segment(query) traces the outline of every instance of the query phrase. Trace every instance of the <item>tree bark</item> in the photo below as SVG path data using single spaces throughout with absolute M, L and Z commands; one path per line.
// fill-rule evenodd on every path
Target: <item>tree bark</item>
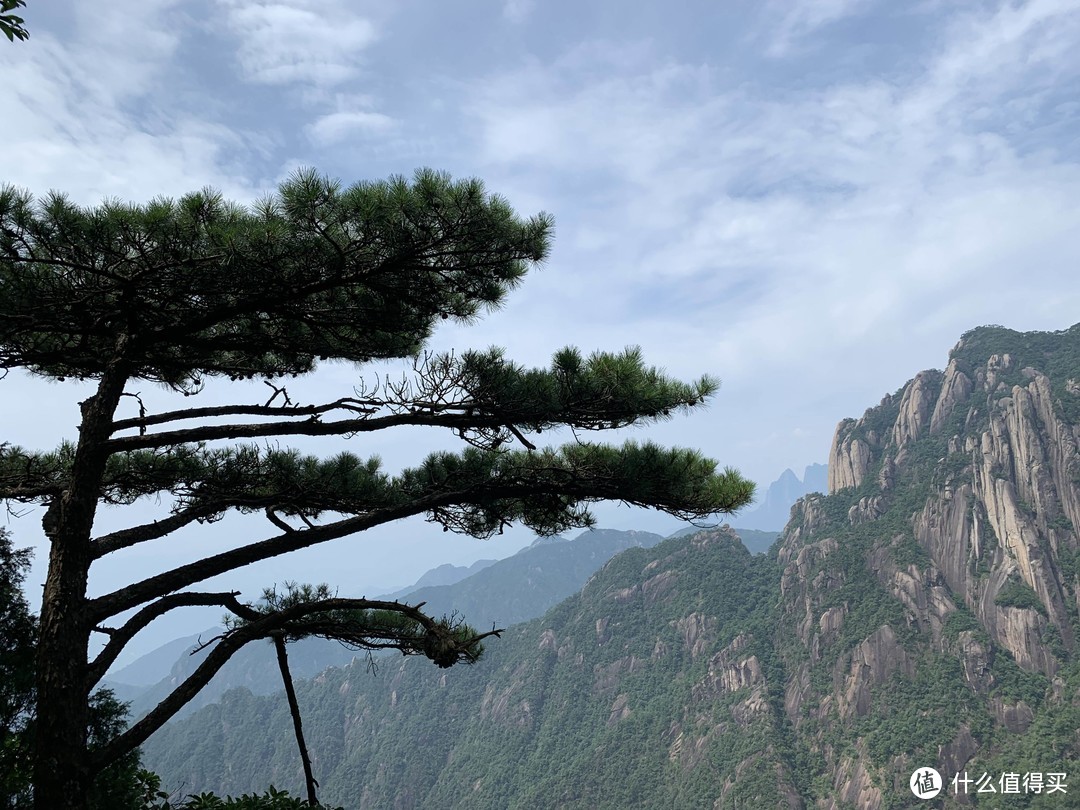
M 77 539 L 66 532 L 53 534 L 48 575 L 43 596 L 37 654 L 37 704 L 35 729 L 34 798 L 36 810 L 79 810 L 90 785 L 90 775 L 85 756 L 88 724 L 88 691 L 85 673 L 90 626 L 86 620 L 84 601 L 89 560 L 85 545 L 80 549 Z M 62 501 L 56 501 L 48 510 L 45 521 L 64 522 L 54 516 L 63 512 Z
M 50 543 L 49 567 L 42 600 L 37 657 L 37 697 L 34 757 L 34 806 L 36 810 L 82 810 L 92 779 L 87 748 L 89 682 L 87 656 L 92 624 L 86 598 L 88 573 L 92 559 L 90 537 L 98 503 L 99 489 L 108 454 L 104 446 L 110 435 L 112 418 L 127 379 L 121 362 L 115 360 L 103 374 L 96 393 L 81 404 L 82 421 L 70 479 L 64 491 L 50 503 L 42 522 Z M 123 354 L 125 341 L 122 337 L 117 344 L 118 356 Z

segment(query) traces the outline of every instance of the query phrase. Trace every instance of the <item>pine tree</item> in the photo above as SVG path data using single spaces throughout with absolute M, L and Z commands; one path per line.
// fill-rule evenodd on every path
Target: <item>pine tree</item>
M 0 809 L 5 810 L 22 810 L 31 804 L 32 735 L 35 711 L 34 659 L 37 631 L 37 617 L 33 615 L 20 587 L 30 566 L 30 549 L 14 549 L 8 530 L 0 526 Z M 87 797 L 87 805 L 95 810 L 108 810 L 135 805 L 144 792 L 139 751 L 129 752 L 97 774 Z M 127 711 L 108 689 L 99 689 L 90 698 L 88 710 L 88 745 L 107 742 L 124 728 Z
M 552 222 L 546 214 L 524 219 L 476 180 L 456 181 L 425 169 L 414 177 L 345 187 L 312 171 L 298 172 L 269 197 L 248 208 L 228 202 L 213 190 L 137 205 L 112 202 L 81 208 L 57 192 L 39 200 L 9 185 L 0 190 L 0 366 L 62 382 L 71 379 L 93 382 L 93 393 L 82 402 L 77 438 L 46 454 L 4 444 L 0 450 L 0 498 L 44 506 L 43 526 L 52 549 L 40 616 L 34 785 L 37 808 L 79 808 L 94 775 L 134 750 L 205 685 L 236 650 L 254 639 L 318 635 L 427 657 L 441 666 L 477 660 L 485 635 L 457 621 L 427 616 L 419 606 L 335 597 L 325 588 L 295 588 L 254 605 L 239 602 L 239 593 L 192 590 L 199 582 L 260 561 L 421 513 L 446 529 L 486 539 L 517 521 L 545 535 L 592 523 L 589 503 L 612 499 L 694 519 L 734 510 L 751 500 L 752 483 L 692 451 L 629 442 L 619 447 L 581 441 L 559 448 L 537 447 L 529 437 L 563 425 L 588 432 L 653 422 L 702 404 L 718 387 L 712 378 L 680 383 L 645 365 L 638 349 L 584 356 L 572 347 L 557 352 L 549 369 L 525 369 L 495 350 L 440 354 L 424 350 L 433 328 L 445 318 L 466 322 L 495 307 L 548 252 Z M 221 606 L 237 617 L 198 669 L 148 715 L 100 746 L 87 747 L 88 695 L 133 636 L 168 611 L 187 605 Z M 143 579 L 96 598 L 87 597 L 87 579 L 96 560 L 232 511 L 264 515 L 271 535 Z M 345 453 L 326 459 L 255 443 L 290 436 L 357 436 L 401 426 L 443 426 L 464 440 L 461 453 L 439 452 L 394 476 L 381 471 L 379 461 Z M 285 384 L 330 359 L 361 365 L 394 358 L 412 360 L 411 373 L 326 403 L 301 404 Z M 185 396 L 198 396 L 209 378 L 264 381 L 272 392 L 266 402 L 148 412 L 135 387 L 150 381 Z M 165 496 L 174 500 L 169 517 L 96 536 L 92 529 L 97 507 Z M 89 660 L 90 636 L 107 636 L 104 650 Z

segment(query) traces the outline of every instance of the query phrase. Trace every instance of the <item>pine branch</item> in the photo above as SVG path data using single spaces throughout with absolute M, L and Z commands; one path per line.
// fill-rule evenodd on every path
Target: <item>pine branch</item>
M 169 593 L 211 577 L 234 570 L 252 563 L 366 530 L 375 526 L 424 512 L 429 506 L 420 503 L 388 510 L 376 516 L 359 516 L 304 530 L 294 530 L 278 536 L 205 558 L 137 582 L 106 595 L 88 601 L 88 609 L 94 623 L 98 623 L 112 616 Z
M 114 438 L 105 443 L 109 453 L 130 452 L 136 450 L 167 447 L 181 444 L 230 439 L 272 437 L 293 435 L 322 436 L 349 435 L 377 431 L 400 426 L 430 426 L 460 429 L 471 429 L 483 427 L 498 427 L 501 423 L 497 417 L 478 417 L 465 414 L 438 414 L 419 412 L 389 415 L 382 417 L 321 422 L 308 420 L 303 422 L 283 421 L 262 423 L 209 426 L 135 436 Z
M 263 613 L 237 603 L 243 614 L 242 621 L 226 632 L 195 671 L 153 709 L 124 732 L 91 754 L 91 766 L 96 770 L 106 767 L 127 752 L 140 745 L 198 693 L 239 649 L 252 641 L 281 634 L 319 635 L 370 649 L 397 649 L 407 655 L 425 655 L 438 665 L 445 667 L 457 662 L 473 662 L 478 658 L 481 642 L 488 637 L 500 637 L 502 629 L 477 634 L 469 628 L 428 617 L 418 606 L 378 600 L 330 598 L 290 605 L 283 610 L 273 610 Z M 366 617 L 377 619 L 382 614 L 399 617 L 417 625 L 416 633 L 407 629 L 365 624 Z M 320 615 L 328 617 L 320 622 Z
M 751 501 L 754 487 L 731 469 L 715 475 L 713 463 L 690 451 L 662 450 L 652 445 L 626 444 L 622 449 L 593 445 L 571 446 L 556 452 L 486 454 L 470 450 L 461 456 L 434 454 L 423 467 L 406 471 L 385 486 L 393 497 L 368 513 L 312 528 L 291 530 L 271 538 L 217 554 L 146 579 L 90 601 L 89 606 L 94 623 L 200 581 L 252 563 L 359 532 L 402 518 L 425 513 L 448 529 L 484 538 L 496 533 L 508 522 L 519 520 L 541 533 L 552 534 L 574 526 L 591 525 L 591 515 L 578 504 L 606 500 L 656 508 L 683 519 L 703 518 L 716 513 L 733 511 Z
M 208 504 L 186 508 L 166 518 L 104 535 L 92 541 L 93 557 L 97 559 L 113 552 L 147 541 L 163 537 L 191 523 L 207 519 L 221 512 L 223 507 L 218 504 Z
M 237 615 L 244 615 L 249 618 L 256 618 L 251 609 L 237 602 L 238 591 L 219 593 L 206 593 L 190 592 L 176 593 L 167 595 L 140 610 L 119 628 L 96 627 L 97 631 L 109 635 L 110 639 L 95 659 L 88 665 L 87 676 L 87 688 L 88 692 L 100 681 L 125 647 L 135 635 L 157 618 L 174 609 L 187 606 L 219 606 L 227 608 Z
M 377 412 L 377 408 L 385 404 L 377 401 L 370 402 L 349 398 L 344 398 L 321 405 L 277 407 L 265 406 L 220 406 L 188 409 L 113 421 L 113 432 L 134 428 L 144 428 L 175 421 L 204 418 L 241 415 L 270 416 L 301 416 L 320 415 L 339 409 L 348 410 L 367 415 Z

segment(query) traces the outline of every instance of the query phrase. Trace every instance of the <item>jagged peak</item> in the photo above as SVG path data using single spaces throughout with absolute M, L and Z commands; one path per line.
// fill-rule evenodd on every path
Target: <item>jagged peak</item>
M 821 504 L 805 504 L 793 513 L 792 526 L 786 533 L 781 562 L 847 528 L 874 533 L 870 525 L 889 516 L 888 525 L 912 538 L 927 556 L 922 561 L 977 618 L 995 644 L 1008 651 L 1020 667 L 1052 678 L 1063 656 L 1070 658 L 1080 648 L 1076 620 L 1080 594 L 1076 572 L 1080 556 L 1080 324 L 1058 332 L 1019 332 L 1001 327 L 983 327 L 967 332 L 952 352 L 945 371 L 923 371 L 857 420 L 845 419 L 836 428 L 829 460 L 829 497 Z M 1060 638 L 1058 653 L 1051 653 L 1045 637 Z
M 903 465 L 908 456 L 905 449 L 922 438 L 941 434 L 977 388 L 997 397 L 1007 396 L 1018 386 L 1024 387 L 1041 376 L 1053 378 L 1051 398 L 1057 400 L 1055 407 L 1068 409 L 1074 417 L 1080 417 L 1080 323 L 1068 329 L 1052 332 L 1020 332 L 997 325 L 981 326 L 966 332 L 950 352 L 945 372 L 933 369 L 920 372 L 894 394 L 884 396 L 879 405 L 868 409 L 859 420 L 847 418 L 838 423 L 830 450 L 828 480 L 830 494 L 862 485 L 888 455 L 891 464 Z

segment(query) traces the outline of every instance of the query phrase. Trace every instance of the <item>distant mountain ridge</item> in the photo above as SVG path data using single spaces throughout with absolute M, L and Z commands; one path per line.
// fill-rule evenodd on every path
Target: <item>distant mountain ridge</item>
M 324 799 L 353 808 L 506 808 L 678 807 L 902 810 L 916 805 L 908 782 L 915 769 L 934 766 L 945 779 L 934 808 L 1061 808 L 1074 805 L 1071 796 L 1019 791 L 1008 797 L 966 794 L 951 784 L 952 776 L 1056 773 L 1068 780 L 1080 771 L 1080 327 L 1054 333 L 1019 333 L 996 326 L 972 330 L 953 348 L 946 371 L 924 371 L 859 418 L 840 422 L 830 452 L 828 494 L 804 497 L 770 555 L 751 555 L 727 527 L 618 553 L 581 590 L 535 620 L 512 627 L 478 665 L 442 671 L 419 659 L 392 660 L 376 678 L 355 664 L 297 685 Z M 217 704 L 163 730 L 145 746 L 146 762 L 171 785 L 236 793 L 275 785 L 296 791 L 302 777 L 284 701 L 236 690 Z
M 391 599 L 403 597 L 419 588 L 445 586 L 452 585 L 498 562 L 494 559 L 481 559 L 468 566 L 455 566 L 451 564 L 443 564 L 427 571 L 414 584 L 390 593 L 382 595 L 378 598 Z
M 175 639 L 164 644 L 123 667 L 109 674 L 108 681 L 115 688 L 120 685 L 138 688 L 152 686 L 162 679 L 170 670 L 177 659 L 187 653 L 202 640 L 222 631 L 221 628 L 213 628 L 208 631 Z
M 801 480 L 791 469 L 787 469 L 768 488 L 763 499 L 755 508 L 738 516 L 736 520 L 739 526 L 748 529 L 780 532 L 788 522 L 791 508 L 798 499 L 814 492 L 826 493 L 828 484 L 827 465 L 815 463 L 807 466 Z
M 415 585 L 384 597 L 426 603 L 425 610 L 435 616 L 457 612 L 475 627 L 508 626 L 534 618 L 579 589 L 592 574 L 617 552 L 636 546 L 649 547 L 664 539 L 661 535 L 641 531 L 587 530 L 572 540 L 548 537 L 500 561 L 481 560 L 469 567 L 442 565 L 425 573 Z M 149 685 L 123 682 L 119 672 L 102 683 L 130 705 L 132 720 L 145 714 L 194 671 L 210 652 L 210 648 L 191 655 L 197 641 L 206 641 L 222 630 L 218 627 L 199 636 L 176 640 L 124 668 L 145 680 L 154 667 L 168 666 L 163 677 Z M 227 690 L 242 686 L 257 695 L 272 694 L 282 688 L 271 645 L 257 641 L 238 652 L 178 716 L 185 716 L 219 699 Z M 325 639 L 311 638 L 290 644 L 290 664 L 294 678 L 311 678 L 329 667 L 346 665 L 358 655 L 356 651 Z

